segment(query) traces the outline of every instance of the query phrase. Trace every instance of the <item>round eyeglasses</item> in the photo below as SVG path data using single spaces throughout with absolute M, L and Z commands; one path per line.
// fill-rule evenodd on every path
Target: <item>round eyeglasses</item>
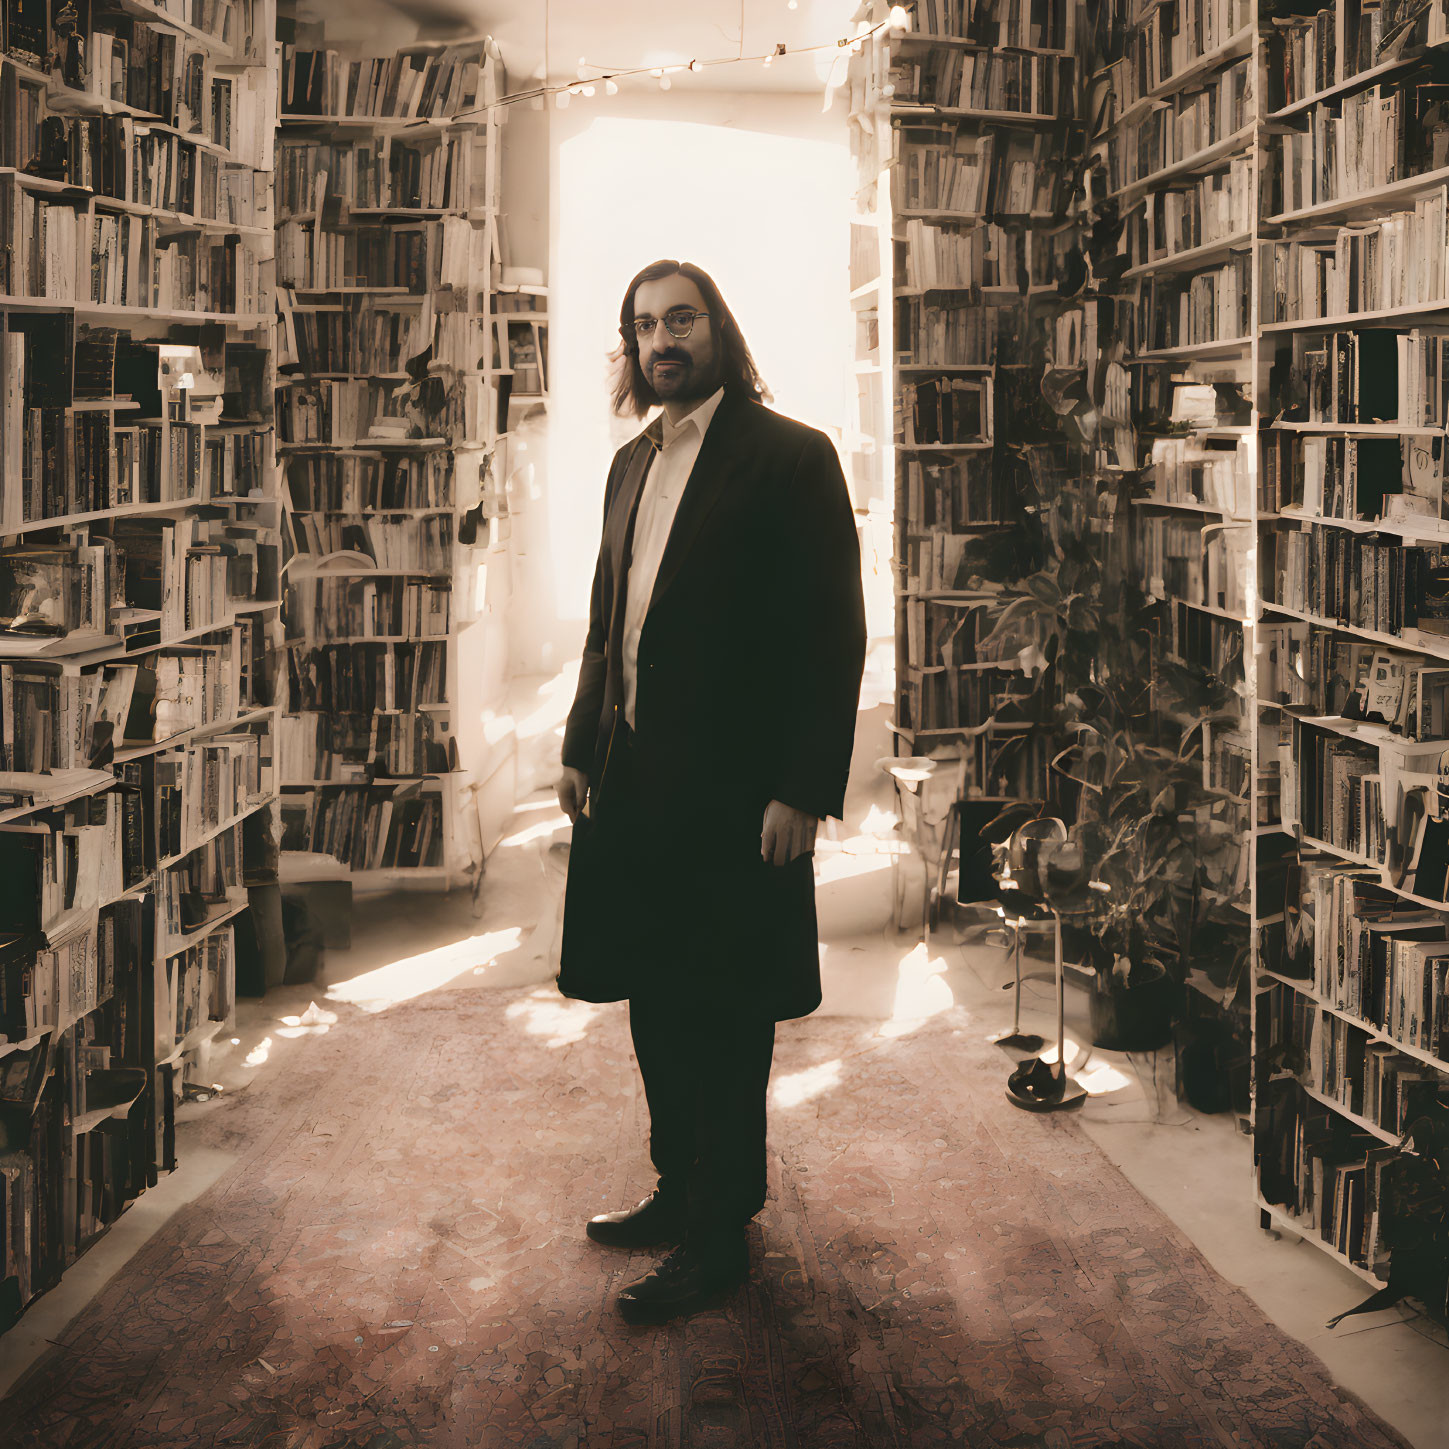
M 620 329 L 626 340 L 641 343 L 652 337 L 661 319 L 670 336 L 681 340 L 689 337 L 698 318 L 710 316 L 707 311 L 685 308 L 675 308 L 666 312 L 662 319 L 645 316 L 635 318 L 629 323 L 622 325 Z

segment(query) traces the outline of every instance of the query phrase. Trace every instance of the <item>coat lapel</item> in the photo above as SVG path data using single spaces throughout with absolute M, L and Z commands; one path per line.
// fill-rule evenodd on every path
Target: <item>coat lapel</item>
M 655 582 L 650 608 L 656 607 L 680 571 L 683 562 L 710 512 L 725 494 L 735 473 L 735 466 L 749 432 L 747 410 L 754 405 L 727 390 L 712 419 L 681 497 Z
M 610 641 L 622 638 L 624 609 L 627 592 L 627 579 L 637 512 L 646 474 L 657 449 L 660 431 L 657 420 L 637 440 L 614 506 L 610 511 L 609 544 L 612 564 L 613 596 L 610 603 Z

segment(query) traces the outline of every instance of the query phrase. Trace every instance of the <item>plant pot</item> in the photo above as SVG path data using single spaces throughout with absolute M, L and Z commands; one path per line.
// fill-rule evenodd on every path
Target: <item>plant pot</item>
M 1133 964 L 1127 985 L 1111 972 L 1096 971 L 1089 991 L 1090 1017 L 1093 1043 L 1100 1048 L 1122 1051 L 1152 1050 L 1165 1045 L 1171 1038 L 1173 1018 L 1179 995 L 1177 984 L 1158 962 L 1150 961 Z

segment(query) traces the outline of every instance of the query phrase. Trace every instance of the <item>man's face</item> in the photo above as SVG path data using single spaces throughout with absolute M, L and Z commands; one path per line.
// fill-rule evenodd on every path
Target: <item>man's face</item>
M 711 317 L 697 316 L 688 338 L 676 338 L 661 324 L 638 342 L 640 368 L 661 402 L 690 402 L 708 397 L 719 386 L 719 350 Z M 671 309 L 705 310 L 705 301 L 697 285 L 684 274 L 675 274 L 662 279 L 641 283 L 635 292 L 634 311 L 635 319 L 662 319 Z

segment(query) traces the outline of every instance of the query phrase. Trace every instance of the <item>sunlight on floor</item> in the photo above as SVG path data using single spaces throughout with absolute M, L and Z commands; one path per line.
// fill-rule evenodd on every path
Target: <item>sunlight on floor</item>
M 543 802 L 554 804 L 555 813 L 538 821 L 515 833 L 502 839 L 498 844 L 505 847 L 517 847 L 552 835 L 569 825 L 568 817 L 557 809 L 556 802 Z
M 598 1011 L 593 1005 L 560 997 L 553 986 L 539 988 L 522 1001 L 513 1002 L 506 1010 L 506 1017 L 521 1024 L 530 1035 L 547 1037 L 547 1046 L 559 1047 L 583 1040 Z
M 950 1009 L 955 1005 L 954 997 L 944 977 L 949 963 L 941 956 L 928 954 L 925 944 L 921 942 L 899 962 L 897 983 L 889 1020 L 882 1025 L 880 1034 L 886 1036 L 900 1036 L 916 1029 L 921 1023 Z
M 774 1078 L 770 1086 L 770 1099 L 773 1106 L 783 1109 L 793 1108 L 841 1084 L 842 1061 L 836 1058 L 801 1071 Z
M 378 1012 L 442 986 L 469 970 L 475 975 L 486 974 L 487 968 L 497 963 L 498 957 L 519 949 L 524 928 L 513 927 L 468 938 L 397 961 L 328 987 L 326 998 L 359 1006 L 367 1012 Z
M 337 1014 L 318 1007 L 315 1001 L 310 1003 L 307 1009 L 299 1015 L 289 1015 L 281 1017 L 282 1026 L 277 1029 L 277 1035 L 287 1038 L 292 1038 L 313 1034 L 325 1034 L 338 1019 Z
M 1125 1075 L 1112 1065 L 1104 1062 L 1090 1070 L 1077 1075 L 1076 1079 L 1090 1095 L 1106 1095 L 1125 1087 L 1133 1085 L 1133 1079 Z

